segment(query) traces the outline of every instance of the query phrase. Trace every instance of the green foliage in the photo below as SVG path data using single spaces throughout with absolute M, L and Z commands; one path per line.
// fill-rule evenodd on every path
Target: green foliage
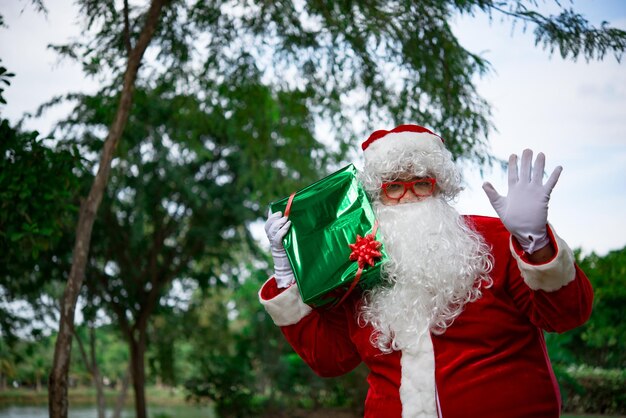
M 323 150 L 301 126 L 309 120 L 307 109 L 299 105 L 299 94 L 282 93 L 276 96 L 267 89 L 244 85 L 241 90 L 220 86 L 225 98 L 215 103 L 185 94 L 177 94 L 173 85 L 165 81 L 154 88 L 137 88 L 135 102 L 118 154 L 114 161 L 108 188 L 100 209 L 100 215 L 94 227 L 90 266 L 87 274 L 94 279 L 87 282 L 99 299 L 107 304 L 116 317 L 136 320 L 157 308 L 161 297 L 167 293 L 173 279 L 194 279 L 204 288 L 220 284 L 222 275 L 236 264 L 241 252 L 256 247 L 244 226 L 265 212 L 265 205 L 261 204 L 315 179 L 325 159 Z M 73 117 L 62 125 L 67 140 L 77 144 L 86 156 L 98 151 L 103 144 L 98 137 L 99 128 L 110 124 L 117 98 L 105 90 L 93 96 L 80 96 Z M 249 108 L 235 99 L 255 96 L 264 106 Z M 266 113 L 274 111 L 281 113 L 281 121 L 268 118 Z M 282 138 L 287 131 L 294 136 L 274 144 L 272 137 Z M 310 160 L 308 152 L 318 150 L 319 160 Z M 246 73 L 233 76 L 250 79 L 254 74 Z M 248 120 L 265 120 L 264 124 L 249 124 Z
M 480 8 L 484 10 L 493 10 L 523 22 L 525 30 L 528 25 L 534 26 L 533 32 L 535 36 L 535 45 L 540 45 L 552 55 L 557 50 L 561 57 L 565 59 L 570 57 L 575 60 L 581 54 L 586 61 L 603 59 L 607 53 L 612 53 L 619 63 L 626 48 L 626 31 L 610 27 L 608 22 L 603 21 L 599 27 L 592 26 L 586 18 L 572 9 L 565 9 L 558 1 L 554 2 L 560 7 L 559 14 L 546 16 L 535 10 L 539 3 L 535 1 L 528 2 L 517 0 L 499 3 L 495 2 L 485 2 Z
M 610 369 L 626 369 L 626 324 L 623 320 L 623 307 L 626 302 L 626 248 L 609 252 L 606 256 L 601 257 L 593 253 L 583 258 L 578 252 L 577 256 L 579 265 L 587 275 L 594 289 L 594 301 L 592 314 L 588 322 L 580 327 L 565 334 L 547 336 L 547 341 L 551 357 L 563 365 L 575 363 Z
M 54 350 L 55 336 L 49 336 L 41 335 L 36 338 L 17 338 L 9 345 L 4 338 L 0 338 L 0 377 L 5 376 L 9 385 L 14 381 L 21 387 L 36 389 L 45 385 L 51 364 L 52 354 Z M 107 325 L 96 328 L 98 362 L 102 376 L 106 378 L 110 385 L 119 387 L 120 382 L 128 368 L 128 353 L 126 344 L 120 337 L 114 326 Z M 90 374 L 79 355 L 75 355 L 72 360 L 70 377 L 74 384 L 91 386 L 92 382 Z M 75 332 L 87 343 L 87 329 L 84 324 L 76 328 Z M 74 353 L 78 352 L 77 344 L 74 340 Z
M 16 354 L 6 342 L 4 338 L 0 338 L 0 389 L 5 389 L 3 386 L 16 377 L 17 374 L 16 369 L 16 363 L 15 354 Z
M 581 268 L 586 271 L 594 289 L 594 308 L 591 318 L 581 331 L 581 339 L 588 350 L 584 359 L 585 364 L 607 368 L 626 368 L 626 324 L 623 319 L 623 308 L 626 301 L 626 248 L 608 253 L 605 257 L 600 257 L 593 253 L 580 261 Z
M 78 207 L 77 196 L 80 192 L 84 173 L 81 159 L 76 148 L 70 146 L 48 147 L 36 132 L 22 132 L 10 126 L 8 120 L 0 120 L 0 300 L 21 298 L 31 301 L 38 299 L 44 290 L 44 283 L 61 278 L 69 262 L 71 245 L 68 238 L 73 231 Z M 3 311 L 0 317 L 0 325 L 5 336 L 10 336 L 14 327 L 19 325 L 19 317 Z
M 40 390 L 45 384 L 50 365 L 50 360 L 54 347 L 54 340 L 46 336 L 41 336 L 35 339 L 18 339 L 9 345 L 0 338 L 0 378 L 4 375 L 7 379 L 8 384 L 14 381 L 18 382 L 20 387 L 27 387 L 36 390 Z
M 626 370 L 607 370 L 582 366 L 571 366 L 567 371 L 572 380 L 561 384 L 561 389 L 566 400 L 564 407 L 567 412 L 578 413 L 612 415 L 626 415 Z
M 126 341 L 119 335 L 119 331 L 115 325 L 102 325 L 95 328 L 96 343 L 96 359 L 99 370 L 102 377 L 111 387 L 119 388 L 124 377 L 128 372 L 129 356 Z M 93 386 L 92 377 L 83 360 L 79 352 L 78 344 L 75 337 L 73 341 L 73 352 L 70 375 L 78 384 L 89 386 Z M 89 356 L 89 332 L 88 328 L 89 324 L 83 323 L 75 328 L 75 334 L 82 340 Z
M 576 255 L 578 264 L 587 275 L 594 289 L 594 302 L 592 315 L 587 323 L 573 330 L 563 334 L 546 334 L 546 341 L 555 372 L 560 385 L 566 410 L 572 412 L 623 414 L 626 409 L 626 388 L 624 372 L 626 368 L 626 325 L 623 320 L 623 307 L 626 302 L 626 248 L 608 253 L 606 256 L 601 257 L 593 253 L 583 258 L 579 251 Z
M 252 274 L 242 286 L 236 289 L 215 290 L 209 294 L 198 293 L 190 307 L 187 323 L 193 324 L 192 332 L 189 336 L 191 344 L 188 361 L 195 366 L 185 385 L 193 399 L 213 401 L 220 416 L 256 416 L 274 411 L 340 406 L 358 410 L 362 407 L 367 389 L 365 368 L 360 368 L 342 378 L 322 379 L 315 375 L 286 342 L 280 331 L 266 314 L 257 299 L 258 288 L 267 277 L 264 270 L 252 269 Z
M 17 260 L 36 260 L 40 252 L 47 251 L 57 243 L 64 229 L 73 224 L 76 211 L 75 192 L 79 185 L 78 176 L 81 162 L 76 149 L 68 147 L 54 150 L 44 145 L 37 132 L 20 132 L 10 126 L 7 120 L 1 120 L 0 125 L 0 136 L 2 140 L 0 147 L 0 220 L 0 248 L 1 266 L 0 275 L 5 277 L 10 271 L 11 265 Z
M 474 80 L 489 71 L 489 63 L 478 55 L 466 50 L 453 34 L 448 21 L 457 13 L 485 13 L 509 16 L 512 20 L 534 28 L 535 42 L 552 52 L 557 48 L 563 57 L 601 59 L 609 52 L 620 58 L 626 43 L 626 32 L 611 27 L 605 22 L 599 27 L 592 26 L 579 13 L 561 6 L 557 16 L 544 16 L 536 10 L 537 3 L 518 1 L 497 2 L 480 0 L 452 1 L 330 2 L 307 1 L 299 3 L 287 2 L 235 3 L 175 0 L 167 6 L 149 53 L 158 60 L 144 62 L 141 74 L 153 80 L 166 78 L 177 84 L 177 91 L 204 96 L 216 103 L 220 100 L 220 85 L 239 93 L 246 84 L 254 91 L 266 89 L 275 96 L 282 92 L 303 95 L 302 104 L 317 120 L 322 119 L 330 124 L 333 137 L 328 139 L 344 151 L 373 128 L 414 121 L 431 127 L 442 134 L 454 155 L 479 163 L 489 161 L 486 138 L 490 128 L 490 107 L 476 92 Z M 120 80 L 128 47 L 136 39 L 146 8 L 132 5 L 126 11 L 120 3 L 83 0 L 79 2 L 84 19 L 86 37 L 53 48 L 63 56 L 82 63 L 85 73 Z M 254 94 L 228 98 L 248 108 L 266 105 Z M 281 115 L 269 107 L 264 118 L 246 120 L 257 128 Z M 313 125 L 291 124 L 313 136 Z M 271 139 L 296 138 L 290 133 Z
M 3 84 L 7 86 L 11 85 L 10 84 L 10 78 L 15 76 L 15 74 L 8 71 L 4 66 L 0 65 L 0 104 L 6 104 L 6 101 L 3 96 L 4 88 Z M 0 15 L 0 27 L 2 27 L 3 23 L 1 19 L 3 18 Z M 2 60 L 0 58 L 0 64 Z
M 250 347 L 246 347 L 242 342 L 242 336 L 231 328 L 228 317 L 228 293 L 216 290 L 213 297 L 205 297 L 195 300 L 189 312 L 188 321 L 195 325 L 192 335 L 192 348 L 190 360 L 196 367 L 192 375 L 184 385 L 191 390 L 196 399 L 207 398 L 215 403 L 220 416 L 233 416 L 242 417 L 249 416 L 257 412 L 259 407 L 254 396 L 255 392 L 253 382 Z
M 148 368 L 152 377 L 161 384 L 172 387 L 177 386 L 184 375 L 190 371 L 189 364 L 187 361 L 189 342 L 185 339 L 181 339 L 181 335 L 186 335 L 188 326 L 184 317 L 185 313 L 169 306 L 162 306 L 157 313 L 153 316 L 149 329 L 149 337 L 150 345 L 146 356 L 148 360 Z
M 277 132 L 271 141 L 296 138 L 300 131 L 313 136 L 313 124 L 279 119 L 288 108 L 274 109 L 266 107 L 266 101 L 255 93 L 266 90 L 277 98 L 283 93 L 301 96 L 300 103 L 316 118 L 320 117 L 332 124 L 335 142 L 342 147 L 354 144 L 355 136 L 351 120 L 356 113 L 367 125 L 366 129 L 409 119 L 435 127 L 444 134 L 455 154 L 484 160 L 484 140 L 488 127 L 486 103 L 477 96 L 472 81 L 473 75 L 484 72 L 487 66 L 482 59 L 465 51 L 457 42 L 444 19 L 452 14 L 443 3 L 409 5 L 398 2 L 384 8 L 368 3 L 345 3 L 324 4 L 312 2 L 297 6 L 286 2 L 229 6 L 220 2 L 189 2 L 173 1 L 165 11 L 163 21 L 154 39 L 152 53 L 158 57 L 158 63 L 146 62 L 142 72 L 152 80 L 166 78 L 177 84 L 178 91 L 202 95 L 215 104 L 231 102 L 249 110 L 258 107 L 267 110 L 263 118 L 242 120 L 255 130 L 276 119 L 287 135 Z M 94 36 L 54 48 L 64 56 L 80 61 L 88 74 L 120 76 L 126 49 L 123 11 L 110 2 L 81 1 L 87 28 Z M 129 10 L 131 39 L 136 36 L 143 10 L 132 6 Z M 229 120 L 227 111 L 221 115 Z
M 617 61 L 621 61 L 622 56 L 626 46 L 626 32 L 618 29 L 609 27 L 608 22 L 604 21 L 599 28 L 591 27 L 586 19 L 581 15 L 571 10 L 564 10 L 557 16 L 544 17 L 535 12 L 525 11 L 521 14 L 538 25 L 535 30 L 536 44 L 542 44 L 545 49 L 549 49 L 552 54 L 557 47 L 562 59 L 570 56 L 575 59 L 581 54 L 587 61 L 594 60 L 602 60 L 607 53 L 613 53 Z

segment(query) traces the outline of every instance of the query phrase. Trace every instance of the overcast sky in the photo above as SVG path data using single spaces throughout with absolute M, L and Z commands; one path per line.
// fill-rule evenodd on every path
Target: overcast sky
M 550 58 L 547 52 L 534 47 L 532 35 L 516 30 L 512 37 L 510 23 L 497 21 L 490 23 L 486 17 L 476 19 L 466 18 L 458 20 L 454 26 L 457 34 L 469 51 L 480 52 L 492 63 L 495 73 L 478 82 L 479 91 L 493 106 L 495 124 L 498 131 L 491 136 L 491 145 L 495 156 L 505 159 L 512 153 L 520 154 L 525 147 L 546 153 L 548 174 L 559 164 L 565 168 L 553 192 L 550 204 L 549 219 L 558 234 L 573 247 L 581 247 L 586 252 L 594 251 L 603 254 L 611 250 L 623 248 L 626 244 L 626 64 L 620 64 L 612 57 L 606 57 L 603 62 L 587 63 L 579 57 L 578 62 L 564 61 L 558 55 Z M 597 24 L 607 19 L 614 26 L 626 30 L 626 1 L 577 1 L 573 6 Z M 476 213 L 496 216 L 481 188 L 483 181 L 476 172 L 466 172 L 466 178 L 469 185 L 457 206 L 462 213 Z M 496 170 L 485 175 L 502 195 L 506 190 L 506 173 Z
M 578 62 L 564 61 L 557 55 L 551 58 L 547 52 L 535 47 L 531 33 L 523 33 L 519 26 L 513 31 L 510 22 L 478 16 L 455 19 L 453 28 L 466 48 L 487 58 L 493 66 L 493 73 L 477 82 L 479 91 L 493 106 L 493 120 L 498 131 L 491 135 L 492 150 L 496 157 L 507 159 L 510 153 L 519 153 L 526 147 L 546 153 L 548 173 L 558 164 L 565 168 L 552 196 L 549 218 L 558 234 L 574 248 L 581 247 L 586 253 L 594 251 L 600 254 L 626 246 L 626 81 L 626 64 L 619 64 L 610 55 L 602 62 L 587 63 L 579 58 Z M 69 1 L 46 2 L 50 8 L 48 19 L 33 12 L 24 1 L 0 0 L 0 11 L 9 27 L 0 30 L 0 56 L 3 65 L 16 74 L 5 93 L 8 105 L 0 108 L 1 114 L 15 123 L 24 112 L 32 112 L 40 104 L 54 96 L 72 91 L 95 90 L 94 82 L 85 78 L 78 67 L 69 63 L 59 63 L 57 57 L 45 47 L 50 43 L 60 43 L 79 33 L 73 3 Z M 620 0 L 577 1 L 573 6 L 597 24 L 606 19 L 614 26 L 626 29 L 626 1 Z M 465 169 L 467 187 L 456 206 L 461 212 L 496 216 L 481 188 L 482 181 L 477 170 Z M 47 133 L 52 123 L 64 114 L 68 108 L 59 107 L 40 120 L 29 122 L 25 127 Z M 495 168 L 484 176 L 502 193 L 506 193 L 506 174 Z

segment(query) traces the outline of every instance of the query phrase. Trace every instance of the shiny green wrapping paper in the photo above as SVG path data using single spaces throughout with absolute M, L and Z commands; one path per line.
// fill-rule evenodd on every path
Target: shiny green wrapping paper
M 349 245 L 355 243 L 358 235 L 363 236 L 371 233 L 375 222 L 375 215 L 365 191 L 358 180 L 356 168 L 352 164 L 295 193 L 289 216 L 292 225 L 283 242 L 304 302 L 315 307 L 326 305 L 341 298 L 354 279 L 358 269 L 358 263 L 349 259 L 351 252 Z M 363 288 L 370 288 L 380 280 L 380 266 L 388 258 L 381 247 L 382 258 L 373 265 L 365 268 L 358 284 Z M 287 197 L 269 205 L 272 213 L 279 211 L 284 213 L 289 198 Z M 378 233 L 375 238 L 380 241 Z

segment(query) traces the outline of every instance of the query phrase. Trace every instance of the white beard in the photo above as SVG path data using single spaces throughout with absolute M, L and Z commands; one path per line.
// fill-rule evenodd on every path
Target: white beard
M 360 314 L 361 321 L 374 327 L 373 343 L 386 353 L 392 350 L 417 349 L 420 339 L 430 331 L 436 334 L 442 334 L 462 311 L 466 303 L 477 300 L 481 295 L 481 285 L 489 286 L 493 283 L 488 275 L 492 267 L 492 258 L 488 247 L 480 235 L 468 227 L 458 212 L 442 199 L 431 197 L 419 202 L 387 206 L 377 203 L 375 208 L 383 243 L 390 260 L 382 268 L 383 284 L 367 293 Z

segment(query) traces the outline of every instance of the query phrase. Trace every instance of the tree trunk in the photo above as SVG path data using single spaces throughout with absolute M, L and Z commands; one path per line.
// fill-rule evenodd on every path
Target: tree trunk
M 129 385 L 130 369 L 130 364 L 129 366 L 129 371 L 125 375 L 122 380 L 122 386 L 120 391 L 116 400 L 115 408 L 113 412 L 112 418 L 121 418 L 122 409 L 125 403 L 126 398 Z
M 131 364 L 131 371 L 135 400 L 136 418 L 147 418 L 147 413 L 145 395 L 145 367 L 144 358 L 146 345 L 145 342 L 145 329 L 137 330 L 130 336 L 129 341 Z
M 106 409 L 104 389 L 104 385 L 102 380 L 102 376 L 100 374 L 98 369 L 96 368 L 93 374 L 93 379 L 96 389 L 97 410 L 97 414 L 98 418 L 106 418 Z
M 78 344 L 81 355 L 86 368 L 92 376 L 92 380 L 96 388 L 97 410 L 98 418 L 105 418 L 106 410 L 104 391 L 104 387 L 97 362 L 96 353 L 96 339 L 95 330 L 92 325 L 89 325 L 89 346 L 90 348 L 89 357 L 86 351 L 83 342 L 78 334 L 73 334 Z
M 93 380 L 95 384 L 96 388 L 97 406 L 98 414 L 98 418 L 106 418 L 106 409 L 104 389 L 104 385 L 100 371 L 98 366 L 96 354 L 96 340 L 95 329 L 92 327 L 90 327 L 90 355 L 92 367 L 92 372 Z
M 49 378 L 49 417 L 54 418 L 67 418 L 68 412 L 68 377 L 71 354 L 72 340 L 76 302 L 84 277 L 93 226 L 96 214 L 106 187 L 113 155 L 123 132 L 129 116 L 136 77 L 143 55 L 153 36 L 159 20 L 162 8 L 170 0 L 153 0 L 148 11 L 146 21 L 135 46 L 129 54 L 120 100 L 115 117 L 104 144 L 97 173 L 87 199 L 82 202 L 79 214 L 71 269 L 61 302 L 61 314 L 52 367 Z

